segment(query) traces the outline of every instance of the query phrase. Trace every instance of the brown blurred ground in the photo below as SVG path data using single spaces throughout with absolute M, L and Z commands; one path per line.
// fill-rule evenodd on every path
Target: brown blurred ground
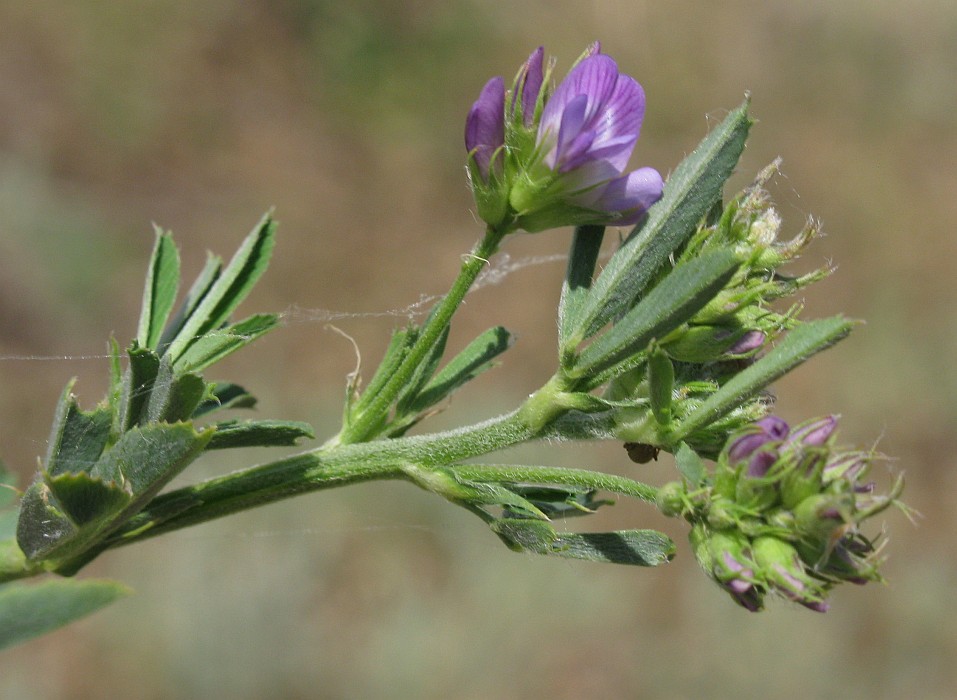
M 310 496 L 105 556 L 89 572 L 124 579 L 139 595 L 66 630 L 0 656 L 0 696 L 7 698 L 292 698 L 735 697 L 947 698 L 957 686 L 954 535 L 957 308 L 953 287 L 957 210 L 957 5 L 942 0 L 730 3 L 397 1 L 0 2 L 0 399 L 0 455 L 27 480 L 42 452 L 53 405 L 66 379 L 78 374 L 81 399 L 93 404 L 105 388 L 103 351 L 111 332 L 125 342 L 135 325 L 142 274 L 156 223 L 175 231 L 189 275 L 199 269 L 205 249 L 228 254 L 266 208 L 275 206 L 282 225 L 274 264 L 245 310 L 290 310 L 289 325 L 223 366 L 222 376 L 241 379 L 261 396 L 260 414 L 309 421 L 332 433 L 344 376 L 355 364 L 351 347 L 326 327 L 324 310 L 364 313 L 398 309 L 445 288 L 478 232 L 463 176 L 462 127 L 466 110 L 488 76 L 512 72 L 539 42 L 560 59 L 560 72 L 595 38 L 647 90 L 649 107 L 635 161 L 668 171 L 748 89 L 758 118 L 736 185 L 778 154 L 786 164 L 774 194 L 792 231 L 813 213 L 829 234 L 808 255 L 808 267 L 832 259 L 840 272 L 807 294 L 808 317 L 842 311 L 868 321 L 851 339 L 780 384 L 780 412 L 791 421 L 826 412 L 842 413 L 845 439 L 880 445 L 908 474 L 908 502 L 925 516 L 916 528 L 898 514 L 889 515 L 889 586 L 837 591 L 826 617 L 779 605 L 763 615 L 746 615 L 695 572 L 680 526 L 623 503 L 604 522 L 666 528 L 680 543 L 677 562 L 656 572 L 546 561 L 509 554 L 471 517 L 406 485 L 379 485 Z M 505 411 L 553 369 L 554 306 L 563 265 L 550 263 L 524 269 L 470 297 L 456 328 L 458 342 L 492 323 L 505 323 L 521 337 L 502 367 L 460 398 L 436 426 Z M 626 470 L 619 446 L 523 452 L 528 461 Z M 401 315 L 335 321 L 358 340 L 371 367 Z M 568 232 L 510 240 L 512 258 L 563 253 Z M 190 479 L 244 464 L 201 464 Z M 668 478 L 664 464 L 650 468 L 648 480 Z

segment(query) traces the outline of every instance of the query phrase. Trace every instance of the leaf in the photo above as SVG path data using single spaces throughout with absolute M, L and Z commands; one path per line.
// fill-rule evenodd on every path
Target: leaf
M 219 410 L 242 408 L 250 408 L 256 405 L 256 398 L 244 388 L 236 384 L 225 382 L 219 382 L 213 385 L 211 397 L 203 400 L 193 413 L 193 419 Z
M 550 486 L 533 486 L 518 484 L 506 484 L 509 489 L 530 502 L 551 519 L 587 515 L 592 513 L 602 506 L 614 505 L 615 501 L 608 499 L 596 499 L 597 490 L 592 488 L 569 486 L 554 487 Z
M 48 477 L 46 483 L 63 513 L 75 524 L 81 526 L 95 520 L 106 520 L 122 510 L 131 501 L 131 496 L 117 483 L 107 482 L 84 473 L 67 473 L 57 476 Z
M 672 437 L 675 441 L 685 438 L 700 428 L 715 421 L 815 354 L 833 345 L 848 335 L 855 323 L 839 316 L 807 322 L 788 332 L 782 341 L 768 354 L 730 379 L 679 424 Z
M 499 326 L 487 330 L 478 336 L 450 361 L 443 368 L 424 388 L 416 397 L 410 406 L 410 411 L 422 411 L 438 403 L 466 383 L 493 366 L 492 360 L 512 346 L 513 338 L 509 331 L 503 327 Z
M 700 456 L 690 447 L 686 443 L 682 442 L 675 453 L 676 466 L 681 474 L 691 486 L 699 486 L 703 484 L 706 475 L 706 471 L 704 463 Z
M 726 117 L 675 170 L 666 183 L 662 199 L 649 210 L 647 218 L 635 228 L 624 244 L 615 254 L 595 281 L 577 316 L 577 327 L 566 330 L 566 336 L 591 337 L 610 321 L 631 307 L 656 272 L 668 258 L 696 229 L 698 224 L 720 198 L 723 185 L 731 174 L 743 150 L 751 123 L 747 110 L 749 104 L 748 99 Z
M 562 356 L 573 353 L 583 338 L 575 334 L 579 329 L 579 317 L 593 281 L 593 277 L 605 232 L 604 226 L 580 226 L 575 229 L 572 240 L 567 268 L 559 305 L 559 346 Z
M 208 333 L 195 341 L 176 363 L 177 372 L 199 371 L 221 360 L 230 354 L 244 347 L 275 328 L 279 325 L 279 317 L 274 314 L 257 314 L 234 324 Z
M 396 400 L 396 416 L 402 416 L 414 411 L 412 407 L 423 388 L 433 377 L 444 354 L 451 326 L 446 325 L 438 338 L 419 363 L 409 380 L 399 393 Z M 429 324 L 427 319 L 424 325 Z
M 222 272 L 222 258 L 207 252 L 207 259 L 203 269 L 194 282 L 181 306 L 172 320 L 163 332 L 159 344 L 159 351 L 162 355 L 167 351 L 170 344 L 180 333 L 185 325 L 218 279 Z
M 675 268 L 640 302 L 606 332 L 587 346 L 566 373 L 571 378 L 589 377 L 611 367 L 635 354 L 644 350 L 653 339 L 659 339 L 691 318 L 715 296 L 733 276 L 740 263 L 732 251 L 720 249 L 704 254 Z
M 78 406 L 71 392 L 75 380 L 71 380 L 67 385 L 61 397 L 56 410 L 45 460 L 46 469 L 51 474 L 88 471 L 100 456 L 109 438 L 112 422 L 112 410 L 104 407 L 90 412 L 83 412 Z
M 123 434 L 112 448 L 103 455 L 91 473 L 104 480 L 128 484 L 134 499 L 139 500 L 152 495 L 176 475 L 200 454 L 212 436 L 212 431 L 197 432 L 190 423 L 154 424 L 135 428 Z
M 199 404 L 207 394 L 206 382 L 199 375 L 190 373 L 175 374 L 168 356 L 163 356 L 157 376 L 151 391 L 142 422 L 144 424 L 163 422 L 170 423 L 187 420 L 191 418 Z
M 160 357 L 150 349 L 139 347 L 135 341 L 128 350 L 129 365 L 123 376 L 122 392 L 119 414 L 119 424 L 115 432 L 121 433 L 130 429 L 139 423 L 143 417 L 160 367 Z
M 7 471 L 4 464 L 0 460 L 0 541 L 14 536 L 16 529 L 18 510 L 15 504 L 19 492 L 15 487 L 16 480 L 13 474 Z
M 563 558 L 578 559 L 590 561 L 650 567 L 667 563 L 675 556 L 676 547 L 672 540 L 662 533 L 652 530 L 623 530 L 604 533 L 573 533 L 560 535 L 555 545 L 558 549 L 552 553 Z
M 137 340 L 141 347 L 157 350 L 163 330 L 173 306 L 179 285 L 180 273 L 180 261 L 178 252 L 169 233 L 164 233 L 156 227 L 156 241 L 147 275 L 137 336 Z
M 298 440 L 303 438 L 314 439 L 315 435 L 311 426 L 302 422 L 267 420 L 269 421 L 224 421 L 213 426 L 216 431 L 205 449 L 209 450 L 242 447 L 293 446 Z
M 224 324 L 235 309 L 244 299 L 267 267 L 274 244 L 275 224 L 268 212 L 246 238 L 230 262 L 213 283 L 170 344 L 167 351 L 175 365 L 187 349 L 198 339 Z
M 38 584 L 12 583 L 0 585 L 0 649 L 24 642 L 68 624 L 102 608 L 115 600 L 131 594 L 132 590 L 119 582 L 93 579 L 84 580 L 59 579 L 45 581 Z
M 17 544 L 29 560 L 36 560 L 44 557 L 75 540 L 80 530 L 59 508 L 48 486 L 38 474 L 37 478 L 28 488 L 21 499 L 16 532 Z
M 676 547 L 672 540 L 662 533 L 652 530 L 629 530 L 601 533 L 557 533 L 548 522 L 519 518 L 502 518 L 494 521 L 489 526 L 514 549 L 565 558 L 599 562 L 644 566 L 655 566 L 666 563 L 672 559 L 676 551 Z

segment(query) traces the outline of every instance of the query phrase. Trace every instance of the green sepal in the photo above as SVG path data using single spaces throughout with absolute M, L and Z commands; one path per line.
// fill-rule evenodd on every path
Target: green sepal
M 707 363 L 719 359 L 743 337 L 747 330 L 743 328 L 730 326 L 692 325 L 677 336 L 662 345 L 670 357 L 679 362 L 692 363 Z
M 105 447 L 109 439 L 113 420 L 111 408 L 101 407 L 89 412 L 81 411 L 71 391 L 75 380 L 71 380 L 64 390 L 56 409 L 45 461 L 45 469 L 52 475 L 71 472 L 87 472 L 97 460 Z
M 548 522 L 521 518 L 501 518 L 490 523 L 490 527 L 512 549 L 540 554 L 587 561 L 643 566 L 657 566 L 668 562 L 674 557 L 676 547 L 673 541 L 662 533 L 652 530 L 629 530 L 600 533 L 558 533 Z
M 747 114 L 749 99 L 726 117 L 674 171 L 667 181 L 661 200 L 651 207 L 645 220 L 635 228 L 595 281 L 577 317 L 577 328 L 568 328 L 566 336 L 579 335 L 584 338 L 591 337 L 609 322 L 629 309 L 668 259 L 696 230 L 702 219 L 720 199 L 723 186 L 732 173 L 743 150 L 752 120 Z
M 182 325 L 166 350 L 175 366 L 183 355 L 196 341 L 224 324 L 235 309 L 244 299 L 265 270 L 273 249 L 275 224 L 268 212 L 245 239 L 227 266 L 216 276 Z
M 234 324 L 211 331 L 196 340 L 175 363 L 177 372 L 199 371 L 221 360 L 230 354 L 244 347 L 279 326 L 279 317 L 274 314 L 257 314 Z
M 314 429 L 308 424 L 301 422 L 269 420 L 257 421 L 245 421 L 231 420 L 214 424 L 215 432 L 205 449 L 209 450 L 244 447 L 294 446 L 301 438 L 315 439 Z
M 732 250 L 715 250 L 676 267 L 643 299 L 608 330 L 588 345 L 565 373 L 573 379 L 589 378 L 588 386 L 593 385 L 595 376 L 622 363 L 627 363 L 635 354 L 644 350 L 653 339 L 660 338 L 687 321 L 722 289 L 738 269 L 740 263 Z
M 672 434 L 676 441 L 685 438 L 740 406 L 767 386 L 814 355 L 837 343 L 849 334 L 855 323 L 839 316 L 806 322 L 787 333 L 774 349 L 753 364 L 733 376 L 679 423 Z
M 163 330 L 173 307 L 179 284 L 180 274 L 180 262 L 179 255 L 170 233 L 155 227 L 156 241 L 147 274 L 137 335 L 137 341 L 141 347 L 157 350 Z
M 258 400 L 242 386 L 227 382 L 218 382 L 213 385 L 207 384 L 207 395 L 194 411 L 191 417 L 196 418 L 220 410 L 230 409 L 253 408 Z
M 19 644 L 59 628 L 98 610 L 112 602 L 131 593 L 131 589 L 116 581 L 91 579 L 85 580 L 58 579 L 44 581 L 38 584 L 10 583 L 0 585 L 0 649 Z

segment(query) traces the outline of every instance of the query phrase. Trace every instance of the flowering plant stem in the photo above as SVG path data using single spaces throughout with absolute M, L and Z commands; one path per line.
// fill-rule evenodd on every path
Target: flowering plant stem
M 623 477 L 581 469 L 521 465 L 455 464 L 462 460 L 490 453 L 536 438 L 535 432 L 522 417 L 524 411 L 520 410 L 468 427 L 443 432 L 390 440 L 348 445 L 330 445 L 163 494 L 104 543 L 102 549 L 128 544 L 300 494 L 368 481 L 396 479 L 409 480 L 454 502 L 465 502 L 466 495 L 448 475 L 472 482 L 485 483 L 511 482 L 559 485 L 601 490 L 655 502 L 657 488 Z M 575 417 L 560 421 L 540 437 L 573 436 L 584 438 L 602 433 L 608 417 L 594 415 Z
M 354 418 L 343 427 L 339 434 L 328 442 L 327 446 L 362 442 L 375 436 L 376 428 L 426 356 L 449 325 L 452 317 L 491 256 L 496 253 L 501 242 L 511 229 L 507 223 L 496 226 L 488 225 L 484 236 L 463 260 L 460 272 L 449 291 L 438 304 L 426 322 L 417 340 L 398 368 L 379 392 L 364 395 L 353 411 Z

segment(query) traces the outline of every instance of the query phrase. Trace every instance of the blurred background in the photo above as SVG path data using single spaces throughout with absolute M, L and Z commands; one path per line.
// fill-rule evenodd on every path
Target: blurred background
M 242 311 L 286 310 L 286 326 L 220 366 L 212 376 L 241 381 L 260 396 L 259 416 L 311 421 L 322 436 L 336 432 L 345 375 L 356 365 L 351 345 L 327 326 L 331 322 L 357 340 L 370 370 L 410 304 L 444 291 L 479 232 L 463 173 L 464 116 L 488 77 L 513 73 L 537 44 L 559 58 L 559 76 L 594 39 L 647 89 L 648 109 L 634 162 L 668 172 L 750 90 L 757 123 L 732 186 L 740 187 L 776 155 L 785 159 L 773 192 L 790 233 L 819 216 L 826 231 L 800 265 L 838 264 L 838 273 L 805 294 L 807 318 L 842 312 L 868 321 L 851 338 L 778 384 L 779 414 L 791 421 L 830 412 L 842 414 L 844 441 L 879 446 L 907 476 L 906 501 L 924 516 L 914 526 L 899 512 L 888 513 L 888 585 L 838 589 L 826 616 L 778 603 L 759 616 L 743 612 L 698 572 L 680 524 L 622 501 L 592 527 L 660 527 L 676 539 L 680 552 L 672 565 L 649 571 L 510 554 L 475 518 L 404 483 L 381 484 L 311 495 L 107 554 L 83 574 L 121 578 L 138 593 L 75 625 L 0 655 L 0 696 L 7 698 L 436 698 L 601 697 L 950 698 L 957 684 L 954 532 L 957 306 L 953 289 L 957 210 L 957 4 L 943 0 L 888 0 L 724 2 L 412 0 L 226 0 L 119 3 L 0 0 L 0 455 L 26 484 L 42 454 L 55 401 L 70 376 L 87 407 L 106 391 L 106 342 L 112 333 L 124 344 L 134 333 L 153 222 L 176 233 L 187 277 L 199 271 L 207 248 L 227 256 L 268 207 L 282 223 L 274 263 Z M 520 336 L 503 366 L 460 394 L 430 428 L 451 426 L 509 410 L 553 372 L 555 311 L 569 231 L 512 237 L 505 249 L 517 271 L 469 296 L 452 333 L 457 348 L 483 328 L 502 322 Z M 599 468 L 661 483 L 674 475 L 669 459 L 643 468 L 626 461 L 620 445 L 524 449 L 517 457 L 535 463 Z M 197 481 L 268 456 L 238 454 L 194 467 L 179 483 Z

